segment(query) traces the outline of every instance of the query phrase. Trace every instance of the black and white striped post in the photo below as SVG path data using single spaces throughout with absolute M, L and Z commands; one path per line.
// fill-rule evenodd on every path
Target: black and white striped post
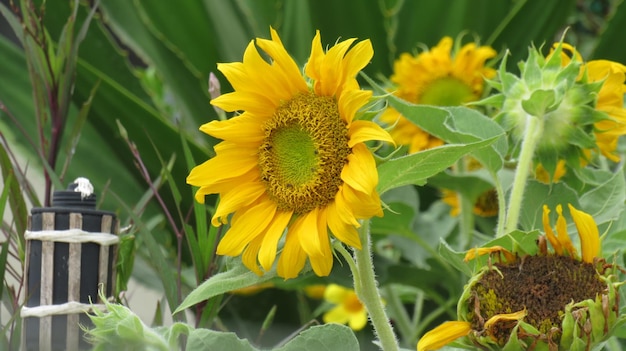
M 104 308 L 98 294 L 100 288 L 108 298 L 115 292 L 117 250 L 119 223 L 114 213 L 96 210 L 96 197 L 93 193 L 93 188 L 86 178 L 79 178 L 65 191 L 54 191 L 52 207 L 40 208 L 33 208 L 29 217 L 28 229 L 25 233 L 26 247 L 26 258 L 24 280 L 26 291 L 26 302 L 20 313 L 23 320 L 22 337 L 22 349 L 47 351 L 60 350 L 79 350 L 90 349 L 89 345 L 84 339 L 80 325 L 90 326 L 91 322 L 87 314 L 95 308 Z

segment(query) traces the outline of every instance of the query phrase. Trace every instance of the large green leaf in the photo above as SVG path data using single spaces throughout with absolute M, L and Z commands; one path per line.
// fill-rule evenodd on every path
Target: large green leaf
M 379 177 L 378 192 L 382 194 L 391 189 L 409 184 L 422 185 L 426 183 L 427 179 L 444 170 L 452 165 L 463 156 L 480 149 L 487 147 L 496 141 L 497 137 L 468 144 L 450 144 L 390 160 L 380 165 L 378 169 Z
M 592 55 L 592 59 L 602 59 L 611 60 L 626 64 L 626 46 L 622 45 L 616 45 L 616 43 L 622 43 L 624 36 L 624 23 L 626 23 L 626 2 L 622 1 L 617 7 L 612 17 L 608 22 L 607 26 L 601 36 L 598 38 L 597 45 Z

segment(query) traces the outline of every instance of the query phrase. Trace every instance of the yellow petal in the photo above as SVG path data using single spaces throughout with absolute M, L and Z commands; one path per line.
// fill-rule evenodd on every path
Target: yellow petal
M 374 54 L 373 47 L 371 41 L 368 39 L 360 42 L 354 45 L 345 56 L 343 60 L 343 70 L 346 77 L 349 78 L 356 77 L 360 70 L 364 68 L 370 61 Z
M 249 148 L 242 148 L 239 150 L 232 150 L 228 152 L 219 153 L 211 159 L 193 168 L 188 176 L 186 180 L 188 184 L 196 186 L 204 186 L 216 183 L 225 180 L 235 178 L 241 176 L 258 165 L 258 157 L 251 152 Z
M 327 312 L 322 316 L 324 323 L 331 323 L 346 324 L 350 319 L 350 314 L 345 309 L 342 305 L 338 305 Z
M 226 140 L 234 140 L 240 143 L 245 142 L 246 144 L 251 143 L 255 143 L 260 144 L 265 137 L 265 133 L 258 118 L 253 117 L 247 114 L 243 114 L 224 121 L 213 121 L 205 124 L 200 127 L 201 131 L 216 138 Z
M 471 260 L 475 258 L 486 254 L 499 253 L 503 254 L 507 262 L 514 262 L 516 258 L 514 254 L 508 250 L 501 246 L 497 246 L 487 247 L 475 248 L 468 251 L 465 256 L 464 261 L 466 262 Z
M 417 351 L 423 351 L 436 350 L 461 337 L 468 335 L 471 331 L 471 327 L 470 323 L 462 321 L 449 321 L 443 323 L 434 329 L 428 332 L 421 337 L 417 345 Z
M 506 314 L 501 314 L 495 315 L 487 320 L 484 325 L 484 329 L 488 330 L 489 329 L 496 323 L 500 321 L 510 321 L 514 320 L 518 321 L 524 318 L 527 314 L 527 313 L 526 309 L 520 311 L 512 313 Z
M 321 44 L 321 40 L 320 31 L 316 29 L 316 33 L 312 41 L 310 57 L 306 65 L 305 70 L 305 74 L 309 77 L 316 81 L 320 81 L 320 68 L 322 64 L 324 57 L 324 53 L 323 48 Z
M 352 38 L 338 43 L 330 48 L 327 52 L 324 58 L 323 63 L 320 68 L 320 77 L 314 88 L 317 95 L 324 96 L 336 96 L 347 79 L 344 75 L 342 62 L 345 54 L 356 39 Z
M 379 140 L 388 142 L 395 145 L 394 141 L 390 134 L 377 124 L 369 121 L 355 121 L 350 124 L 349 133 L 350 139 L 347 145 L 352 148 L 356 144 L 371 140 Z
M 335 201 L 327 206 L 327 213 L 328 225 L 331 231 L 335 237 L 345 244 L 360 250 L 362 248 L 358 233 L 354 225 L 343 221 L 336 208 Z
M 284 231 L 292 216 L 293 212 L 291 211 L 287 212 L 281 211 L 277 211 L 268 228 L 264 236 L 261 248 L 260 247 L 258 258 L 261 265 L 265 271 L 269 271 L 271 268 L 276 258 L 278 242 L 283 235 Z
M 557 233 L 558 235 L 558 239 L 560 243 L 563 247 L 569 254 L 573 258 L 577 257 L 577 252 L 575 248 L 567 231 L 567 226 L 566 221 L 562 213 L 562 207 L 559 203 L 556 208 L 558 216 L 556 226 Z
M 368 102 L 372 95 L 372 91 L 360 90 L 352 90 L 344 93 L 339 97 L 338 106 L 340 106 L 340 115 L 344 122 L 350 124 L 353 120 L 358 111 Z
M 380 199 L 377 192 L 375 191 L 368 195 L 354 189 L 349 186 L 343 186 L 337 196 L 338 197 L 342 197 L 347 205 L 352 211 L 355 217 L 359 219 L 368 219 L 374 216 L 382 217 L 383 215 Z
M 544 229 L 547 238 L 550 242 L 555 251 L 559 255 L 563 255 L 563 248 L 558 240 L 555 235 L 551 227 L 549 216 L 550 211 L 547 205 L 544 205 L 543 208 L 543 217 L 542 217 Z
M 318 236 L 319 248 L 321 255 L 309 255 L 309 260 L 316 275 L 321 276 L 328 276 L 332 270 L 333 264 L 333 255 L 330 246 L 330 240 L 327 227 L 327 217 L 325 209 L 323 209 L 318 212 L 317 219 L 317 232 L 312 234 Z
M 341 179 L 353 188 L 369 195 L 374 191 L 378 181 L 378 175 L 374 158 L 365 144 L 357 144 L 352 149 L 352 153 L 347 156 L 348 162 L 341 172 Z
M 276 72 L 281 76 L 284 84 L 288 84 L 287 89 L 289 94 L 293 94 L 298 91 L 307 91 L 308 89 L 305 81 L 302 76 L 300 67 L 296 63 L 285 49 L 280 38 L 275 30 L 270 28 L 272 40 L 257 39 L 257 45 L 273 59 L 273 64 L 277 68 Z
M 284 246 L 279 259 L 277 267 L 277 274 L 285 279 L 296 278 L 306 262 L 306 254 L 302 249 L 297 235 L 290 230 L 288 230 Z
M 221 195 L 220 200 L 212 219 L 212 225 L 217 226 L 227 223 L 226 218 L 229 214 L 235 212 L 237 209 L 249 206 L 263 195 L 266 190 L 265 185 L 257 181 L 252 183 L 243 185 L 233 189 Z
M 318 224 L 317 218 L 319 214 L 319 208 L 315 208 L 307 213 L 300 215 L 290 226 L 289 231 L 297 236 L 301 246 L 308 256 L 321 256 L 322 254 L 320 240 Z
M 352 313 L 349 320 L 348 324 L 351 329 L 355 331 L 357 331 L 361 330 L 366 326 L 367 322 L 367 313 L 365 309 L 363 309 L 363 310 L 356 313 Z
M 594 258 L 600 254 L 600 238 L 597 226 L 592 216 L 582 211 L 576 209 L 570 204 L 568 204 L 569 209 L 579 234 L 579 236 L 581 243 L 582 259 L 584 262 L 593 263 Z
M 222 255 L 235 256 L 239 255 L 248 244 L 267 227 L 276 210 L 276 205 L 268 199 L 253 206 L 246 210 L 242 210 L 238 211 L 232 221 L 231 227 L 220 241 L 217 248 L 217 254 Z
M 329 284 L 324 292 L 324 299 L 329 302 L 336 304 L 341 304 L 347 299 L 349 294 L 353 292 L 349 289 L 337 284 Z
M 242 255 L 242 261 L 246 267 L 258 275 L 260 276 L 264 273 L 259 269 L 258 261 L 257 259 L 259 250 L 263 239 L 263 235 L 259 235 L 248 244 Z

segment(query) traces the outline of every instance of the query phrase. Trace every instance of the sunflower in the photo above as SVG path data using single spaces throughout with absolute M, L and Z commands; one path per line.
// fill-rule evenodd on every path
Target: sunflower
M 590 83 L 601 82 L 602 86 L 597 94 L 597 98 L 595 102 L 595 109 L 607 114 L 609 118 L 602 119 L 594 124 L 594 132 L 597 147 L 603 155 L 614 162 L 618 162 L 621 158 L 615 153 L 619 137 L 626 134 L 626 109 L 624 106 L 624 95 L 626 92 L 626 66 L 619 63 L 607 60 L 591 60 L 581 65 L 578 80 L 585 80 Z M 562 59 L 562 65 L 567 65 L 572 59 L 583 63 L 582 57 L 574 47 L 568 44 L 564 43 L 561 55 Z
M 324 299 L 329 302 L 335 305 L 334 307 L 323 315 L 323 319 L 324 323 L 329 323 L 348 324 L 353 331 L 358 331 L 364 328 L 367 323 L 367 311 L 365 307 L 358 298 L 354 290 L 346 288 L 336 284 L 329 284 L 326 288 L 324 294 Z
M 480 194 L 476 199 L 474 203 L 473 212 L 476 215 L 483 217 L 491 217 L 498 214 L 498 206 L 497 193 L 494 187 Z M 445 189 L 441 189 L 442 195 L 442 201 L 451 207 L 450 212 L 451 216 L 458 216 L 460 212 L 459 198 L 459 194 L 453 190 Z
M 325 53 L 318 30 L 313 40 L 310 57 L 304 72 L 311 82 L 309 86 L 299 67 L 286 51 L 276 31 L 271 28 L 271 40 L 257 38 L 247 46 L 242 62 L 219 64 L 218 68 L 233 86 L 234 92 L 222 95 L 212 100 L 212 104 L 226 111 L 241 111 L 239 115 L 224 121 L 213 121 L 201 126 L 200 131 L 224 141 L 215 146 L 216 156 L 192 169 L 187 179 L 188 184 L 199 187 L 194 197 L 203 204 L 206 194 L 220 194 L 220 200 L 212 219 L 212 224 L 217 226 L 230 223 L 230 227 L 218 244 L 217 253 L 221 255 L 240 256 L 247 267 L 258 274 L 271 269 L 276 259 L 279 243 L 284 242 L 277 266 L 277 274 L 285 279 L 296 277 L 308 259 L 313 270 L 319 276 L 328 276 L 333 264 L 329 233 L 347 245 L 360 249 L 361 245 L 357 230 L 360 219 L 383 215 L 379 197 L 375 189 L 378 179 L 375 159 L 364 142 L 372 140 L 393 141 L 387 132 L 373 122 L 354 119 L 357 113 L 368 101 L 373 93 L 359 89 L 356 74 L 372 59 L 373 50 L 369 39 L 353 45 L 355 38 L 339 42 Z M 265 60 L 257 47 L 270 59 Z
M 494 69 L 485 67 L 485 62 L 496 56 L 496 51 L 487 46 L 478 46 L 474 43 L 468 43 L 452 54 L 453 39 L 445 36 L 436 46 L 429 51 L 423 52 L 415 56 L 404 52 L 394 64 L 394 73 L 391 77 L 391 82 L 398 87 L 394 94 L 411 103 L 441 106 L 456 106 L 477 100 L 482 96 L 484 85 L 484 78 L 492 78 L 496 73 Z M 397 143 L 408 146 L 411 153 L 435 147 L 444 144 L 441 140 L 427 133 L 403 117 L 394 108 L 388 108 L 381 116 L 382 121 L 394 126 L 391 133 Z
M 545 235 L 538 238 L 537 252 L 532 254 L 510 251 L 500 246 L 489 247 L 470 250 L 466 255 L 466 261 L 472 260 L 481 255 L 489 254 L 488 264 L 484 265 L 467 285 L 458 306 L 459 320 L 446 322 L 425 334 L 416 346 L 418 351 L 435 350 L 463 336 L 469 336 L 473 343 L 491 350 L 504 349 L 532 349 L 569 350 L 583 345 L 587 350 L 607 337 L 616 321 L 619 308 L 618 288 L 621 282 L 616 282 L 617 266 L 605 263 L 599 256 L 601 251 L 599 233 L 595 222 L 590 215 L 568 205 L 571 216 L 577 229 L 581 244 L 581 255 L 575 248 L 567 231 L 567 224 L 560 204 L 557 208 L 556 234 L 550 223 L 550 209 L 545 205 L 543 209 L 543 223 Z M 553 253 L 548 250 L 548 242 L 554 248 Z

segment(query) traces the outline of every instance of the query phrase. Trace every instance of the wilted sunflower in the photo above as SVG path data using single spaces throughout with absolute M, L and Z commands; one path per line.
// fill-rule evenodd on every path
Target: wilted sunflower
M 598 229 L 591 216 L 569 205 L 569 210 L 577 229 L 581 243 L 581 257 L 574 247 L 567 232 L 567 224 L 562 212 L 562 208 L 559 204 L 556 209 L 558 215 L 555 234 L 550 223 L 548 206 L 544 206 L 543 213 L 544 236 L 539 237 L 536 255 L 521 255 L 499 246 L 470 250 L 466 256 L 466 262 L 483 254 L 497 255 L 495 264 L 490 256 L 488 262 L 470 281 L 460 299 L 457 312 L 460 320 L 447 322 L 425 334 L 416 346 L 418 351 L 435 350 L 463 336 L 468 336 L 473 343 L 487 350 L 515 349 L 524 350 L 589 350 L 612 334 L 619 311 L 618 287 L 623 283 L 617 281 L 618 266 L 607 263 L 600 257 L 600 241 Z M 548 252 L 547 241 L 554 247 L 554 252 Z
M 271 28 L 271 40 L 255 39 L 246 48 L 242 62 L 219 64 L 218 68 L 230 82 L 235 91 L 212 99 L 212 104 L 226 111 L 243 111 L 227 121 L 213 121 L 201 126 L 200 130 L 223 141 L 215 146 L 216 156 L 193 169 L 186 180 L 189 184 L 200 187 L 195 196 L 197 201 L 204 202 L 205 194 L 220 193 L 220 200 L 212 219 L 212 225 L 227 224 L 229 215 L 233 213 L 229 228 L 217 247 L 217 254 L 232 256 L 242 255 L 243 264 L 258 274 L 271 269 L 276 258 L 279 243 L 288 227 L 276 272 L 284 278 L 296 278 L 308 258 L 315 273 L 320 276 L 328 275 L 332 268 L 333 258 L 330 244 L 329 229 L 336 238 L 359 250 L 361 245 L 356 228 L 360 219 L 383 215 L 376 188 L 378 177 L 374 157 L 364 142 L 371 140 L 392 140 L 388 133 L 373 122 L 354 119 L 357 113 L 369 100 L 372 92 L 360 90 L 356 75 L 371 60 L 373 49 L 369 40 L 361 41 L 350 48 L 356 39 L 341 41 L 324 53 L 318 31 L 312 42 L 311 54 L 304 72 L 312 82 L 310 87 L 298 66 L 286 51 L 276 31 Z M 269 57 L 267 61 L 259 54 L 258 47 Z
M 453 39 L 445 36 L 437 45 L 430 50 L 414 56 L 404 52 L 394 64 L 394 72 L 390 79 L 397 87 L 394 94 L 411 103 L 441 106 L 456 106 L 478 100 L 483 93 L 484 79 L 493 77 L 496 73 L 494 69 L 485 67 L 485 62 L 496 56 L 496 51 L 487 46 L 478 46 L 474 43 L 469 43 L 452 53 Z M 441 140 L 427 133 L 403 117 L 394 108 L 388 108 L 381 116 L 382 121 L 394 126 L 391 133 L 397 143 L 408 146 L 411 153 L 435 147 L 444 144 Z

